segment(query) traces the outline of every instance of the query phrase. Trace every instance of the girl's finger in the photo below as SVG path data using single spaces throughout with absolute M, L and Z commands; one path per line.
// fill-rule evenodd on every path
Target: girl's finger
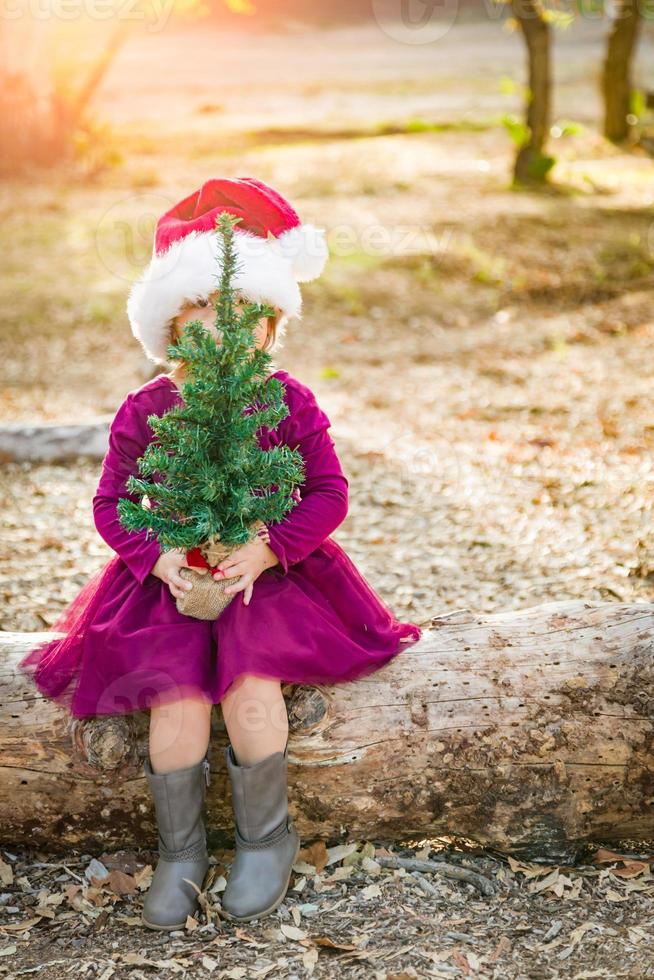
M 243 575 L 236 583 L 231 585 L 224 590 L 226 594 L 234 594 L 246 588 L 251 579 L 248 575 Z
M 240 558 L 233 557 L 229 559 L 226 559 L 219 563 L 217 567 L 217 571 L 226 571 L 236 566 L 241 563 L 244 559 L 242 557 Z
M 218 571 L 214 573 L 214 578 L 222 579 L 233 578 L 243 574 L 245 562 L 240 562 L 230 566 L 222 572 Z
M 192 588 L 192 583 L 186 579 L 182 577 L 179 573 L 172 572 L 170 577 L 170 581 L 179 589 L 185 591 L 190 591 Z
M 253 584 L 251 581 L 246 588 L 244 594 L 244 599 L 243 599 L 245 606 L 249 605 L 253 592 Z
M 252 552 L 249 544 L 240 547 L 234 551 L 217 565 L 217 569 L 226 569 L 242 563 L 250 557 Z

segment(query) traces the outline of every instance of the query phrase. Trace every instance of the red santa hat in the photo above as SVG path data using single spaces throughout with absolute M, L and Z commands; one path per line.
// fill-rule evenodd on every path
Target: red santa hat
M 210 180 L 163 215 L 157 223 L 152 259 L 141 277 L 132 287 L 127 305 L 128 317 L 133 334 L 141 343 L 148 358 L 156 363 L 168 364 L 166 349 L 171 342 L 171 322 L 187 303 L 197 303 L 215 291 L 221 266 L 219 241 L 215 228 L 217 216 L 225 211 L 242 218 L 233 231 L 239 269 L 233 277 L 233 287 L 249 301 L 269 304 L 283 311 L 277 327 L 277 339 L 282 336 L 288 319 L 301 316 L 302 298 L 298 283 L 316 279 L 321 273 L 328 257 L 325 230 L 300 221 L 300 217 L 285 198 L 260 180 L 244 178 Z

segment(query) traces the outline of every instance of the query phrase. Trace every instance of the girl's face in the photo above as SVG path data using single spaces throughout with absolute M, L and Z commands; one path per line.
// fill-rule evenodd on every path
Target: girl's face
M 216 291 L 207 298 L 193 306 L 185 308 L 173 321 L 173 334 L 175 341 L 180 337 L 186 325 L 191 322 L 199 320 L 218 344 L 220 339 L 214 324 L 216 316 L 214 305 L 218 296 Z M 254 331 L 255 347 L 262 348 L 272 327 L 270 321 L 274 319 L 264 316 L 259 320 Z M 240 312 L 247 303 L 245 299 L 239 297 L 235 303 L 236 309 Z

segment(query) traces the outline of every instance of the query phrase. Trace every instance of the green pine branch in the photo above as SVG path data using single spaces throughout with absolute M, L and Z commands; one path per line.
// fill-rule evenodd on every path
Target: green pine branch
M 251 538 L 250 524 L 258 520 L 268 524 L 278 523 L 298 503 L 293 491 L 304 482 L 305 472 L 302 454 L 283 445 L 262 451 L 256 436 L 262 426 L 273 431 L 288 414 L 282 381 L 268 376 L 272 360 L 270 353 L 256 348 L 254 331 L 261 317 L 275 313 L 267 304 L 248 303 L 238 312 L 236 290 L 233 285 L 238 266 L 233 227 L 241 220 L 224 211 L 218 218 L 216 230 L 222 267 L 217 286 L 215 327 L 221 340 L 218 344 L 199 320 L 188 323 L 177 343 L 169 345 L 168 354 L 187 363 L 187 379 L 183 387 L 184 405 L 175 405 L 162 416 L 152 415 L 147 419 L 155 437 L 138 461 L 139 476 L 130 476 L 125 487 L 130 495 L 120 499 L 117 507 L 120 524 L 127 530 L 156 536 L 163 551 L 178 548 L 190 550 L 217 534 L 226 545 L 241 545 Z M 151 508 L 143 507 L 141 497 L 147 496 Z

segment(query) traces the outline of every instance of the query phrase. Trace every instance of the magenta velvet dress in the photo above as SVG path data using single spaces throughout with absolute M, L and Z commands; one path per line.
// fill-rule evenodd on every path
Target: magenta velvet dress
M 149 709 L 186 696 L 201 697 L 217 705 L 240 674 L 249 673 L 297 684 L 331 684 L 353 680 L 372 672 L 421 638 L 421 628 L 409 622 L 399 622 L 330 534 L 342 523 L 348 511 L 348 485 L 328 431 L 331 424 L 310 389 L 281 369 L 272 375 L 284 384 L 289 414 L 273 431 L 261 427 L 257 436 L 262 449 L 283 443 L 300 450 L 305 462 L 305 480 L 300 489 L 300 501 L 279 524 L 269 525 L 269 544 L 280 562 L 257 578 L 248 607 L 239 591 L 218 619 L 204 622 L 179 613 L 168 585 L 150 573 L 160 554 L 159 543 L 145 532 L 128 532 L 118 523 L 117 502 L 121 496 L 139 500 L 124 489 L 129 474 L 138 475 L 137 461 L 155 436 L 146 418 L 161 414 L 184 400 L 172 379 L 162 374 L 127 395 L 110 426 L 109 444 L 93 505 L 95 528 L 116 554 L 90 579 L 51 629 L 64 636 L 34 646 L 19 664 L 44 695 L 61 703 L 76 717 L 123 714 Z

